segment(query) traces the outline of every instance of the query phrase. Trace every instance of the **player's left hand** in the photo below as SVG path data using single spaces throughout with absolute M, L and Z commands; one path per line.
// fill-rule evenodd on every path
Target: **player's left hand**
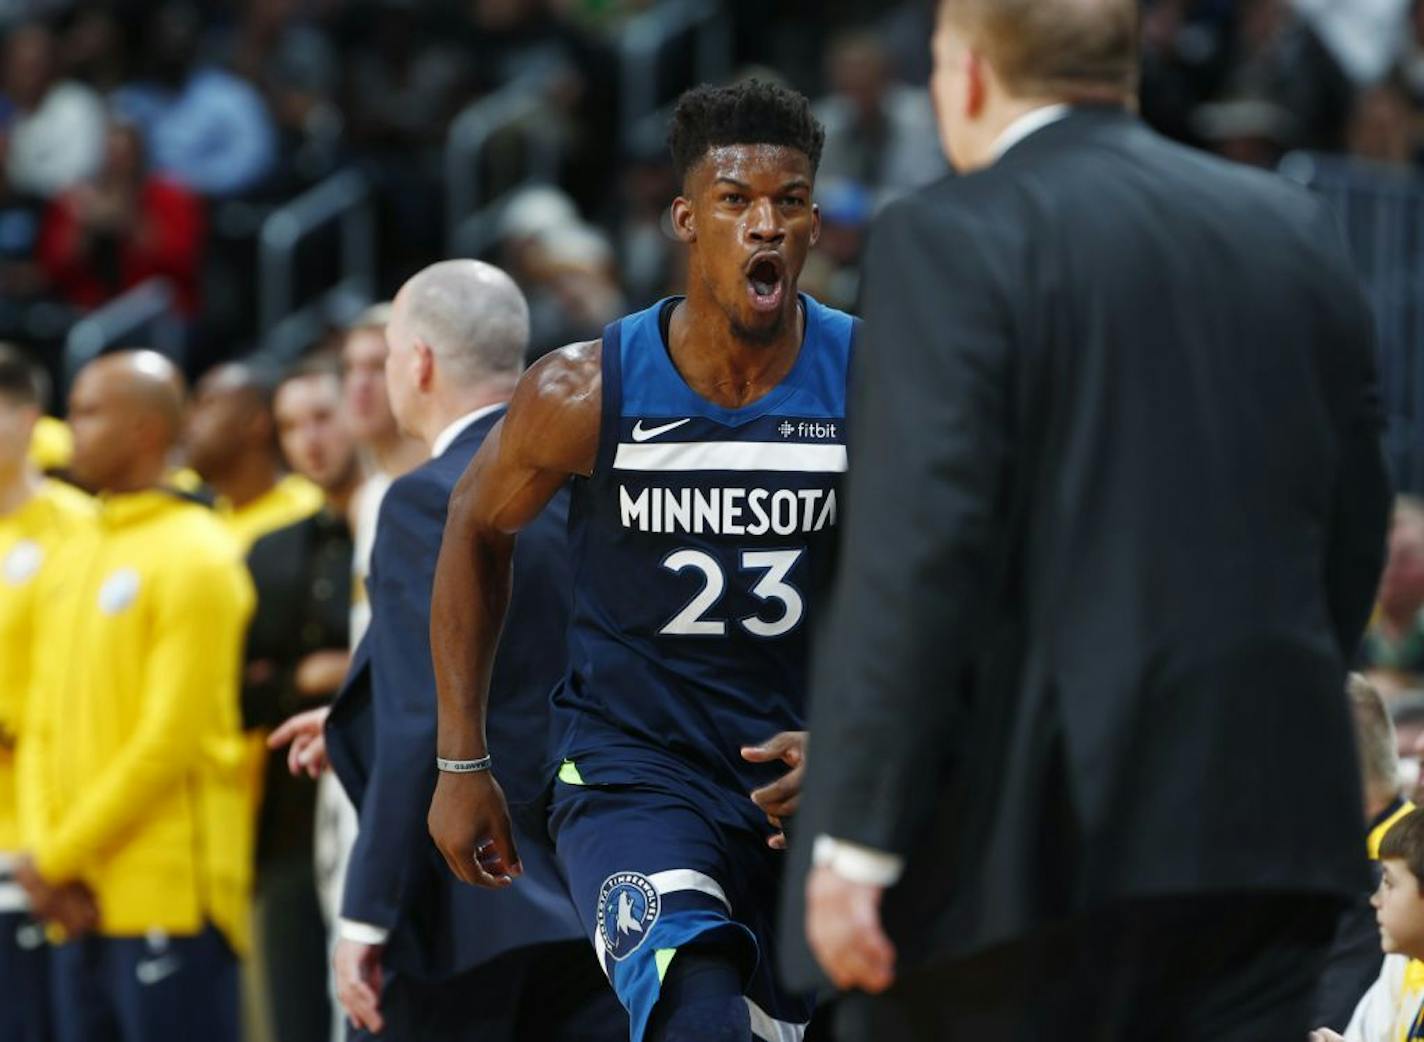
M 807 731 L 790 731 L 779 733 L 758 746 L 746 746 L 741 749 L 741 756 L 749 762 L 760 763 L 782 761 L 792 768 L 778 780 L 751 793 L 750 797 L 757 806 L 766 813 L 769 821 L 775 828 L 782 829 L 782 820 L 794 814 L 798 806 L 805 770 Z M 785 833 L 780 831 L 767 840 L 772 849 L 784 849 L 786 845 Z
M 384 1023 L 380 1010 L 380 999 L 382 987 L 382 962 L 383 946 L 365 944 L 342 937 L 337 943 L 333 955 L 333 965 L 336 994 L 353 1028 L 367 1030 L 378 1035 L 383 1029 Z
M 806 884 L 806 936 L 815 957 L 839 990 L 858 990 L 874 994 L 884 992 L 894 981 L 895 947 L 883 930 L 879 914 L 883 888 L 849 881 L 827 866 L 812 868 Z

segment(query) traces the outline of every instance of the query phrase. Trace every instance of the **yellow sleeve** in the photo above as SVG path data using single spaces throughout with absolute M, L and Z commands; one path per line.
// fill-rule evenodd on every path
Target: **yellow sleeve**
M 69 880 L 142 817 L 146 807 L 202 761 L 212 736 L 237 732 L 239 663 L 244 632 L 254 601 L 250 580 L 239 561 L 205 557 L 167 575 L 155 601 L 155 622 L 140 720 L 128 744 L 109 764 L 97 765 L 94 780 L 48 836 L 42 836 L 34 852 L 39 874 L 52 881 Z
M 15 754 L 17 813 L 22 845 L 29 850 L 40 844 L 48 822 L 53 820 L 51 798 L 43 765 L 48 762 L 47 758 L 52 724 L 49 713 L 49 700 L 37 696 L 32 682 L 23 707 L 24 714 Z

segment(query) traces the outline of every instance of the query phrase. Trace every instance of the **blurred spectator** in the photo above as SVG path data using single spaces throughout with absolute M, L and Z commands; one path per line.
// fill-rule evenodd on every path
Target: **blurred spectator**
M 61 62 L 66 75 L 89 86 L 107 96 L 123 84 L 127 70 L 127 52 L 125 36 L 116 13 L 106 7 L 96 5 L 80 7 L 61 40 Z
M 1395 731 L 1381 695 L 1361 676 L 1353 673 L 1347 680 L 1347 691 L 1355 734 L 1357 757 L 1360 765 L 1366 827 L 1366 851 L 1371 861 L 1377 860 L 1383 836 L 1395 822 L 1415 808 L 1402 791 Z M 1356 1006 L 1378 974 L 1381 960 L 1377 925 L 1367 890 L 1347 907 L 1340 920 L 1328 960 L 1319 984 L 1312 1024 L 1343 1032 Z
M 1411 0 L 1291 0 L 1294 9 L 1326 47 L 1336 62 L 1353 83 L 1364 87 L 1376 83 L 1385 75 L 1397 56 L 1401 41 L 1400 27 L 1411 5 Z
M 42 269 L 53 288 L 68 302 L 87 311 L 152 277 L 161 276 L 172 284 L 179 312 L 192 319 L 199 307 L 198 289 L 206 226 L 201 200 L 179 183 L 148 173 L 141 136 L 135 127 L 121 123 L 110 123 L 105 138 L 106 145 L 103 166 L 93 178 L 71 188 L 49 205 L 40 231 L 38 254 Z
M 1293 132 L 1292 147 L 1337 151 L 1343 144 L 1353 87 L 1332 55 L 1306 21 L 1296 13 L 1288 0 L 1238 0 L 1233 31 L 1234 43 L 1230 59 L 1230 71 L 1222 85 L 1221 96 L 1228 99 L 1245 99 L 1269 103 L 1290 114 Z
M 211 369 L 197 384 L 187 423 L 185 443 L 189 463 L 215 492 L 217 511 L 245 553 L 259 537 L 308 517 L 320 510 L 325 500 L 322 491 L 304 476 L 283 473 L 272 406 L 272 385 L 265 376 L 247 365 L 232 363 Z
M 866 33 L 852 33 L 834 41 L 828 60 L 828 76 L 833 93 L 816 105 L 816 114 L 825 126 L 826 138 L 818 176 L 822 178 L 844 178 L 867 186 L 879 204 L 894 196 L 929 183 L 947 172 L 928 93 L 898 84 L 893 77 L 889 54 L 879 37 Z
M 310 365 L 293 371 L 277 388 L 273 406 L 283 453 L 292 467 L 323 490 L 326 504 L 316 514 L 264 536 L 255 543 L 247 561 L 257 589 L 257 610 L 248 636 L 246 681 L 243 693 L 244 725 L 250 729 L 271 729 L 296 712 L 330 700 L 345 674 L 349 658 L 352 538 L 346 515 L 359 478 L 350 430 L 341 411 L 341 391 L 338 373 L 327 365 Z M 271 1020 L 277 1042 L 307 1042 L 327 1036 L 332 1012 L 327 999 L 327 933 L 319 905 L 312 857 L 317 789 L 311 777 L 290 775 L 281 757 L 269 757 L 258 829 L 256 895 Z
M 334 162 L 334 150 L 343 128 L 342 117 L 335 103 L 340 84 L 341 70 L 338 55 L 320 27 L 303 17 L 303 5 L 296 0 L 243 0 L 237 23 L 215 35 L 208 50 L 212 60 L 260 87 L 298 167 L 307 179 L 313 179 Z
M 362 148 L 396 152 L 434 147 L 442 139 L 445 126 L 458 109 L 464 80 L 461 56 L 450 40 L 426 40 L 408 5 L 398 0 L 382 0 L 369 14 L 370 30 L 350 58 L 349 120 L 354 142 Z
M 3 53 L 3 96 L 0 100 L 0 129 L 8 138 L 6 169 L 11 188 L 22 194 L 48 198 L 95 173 L 102 159 L 105 115 L 102 101 L 92 89 L 73 81 L 59 80 L 55 37 L 47 27 L 36 24 L 14 29 L 5 39 Z
M 1376 613 L 1362 643 L 1361 664 L 1364 669 L 1392 674 L 1405 680 L 1405 686 L 1417 687 L 1424 668 L 1424 574 L 1424 502 L 1410 496 L 1401 496 L 1396 505 L 1388 541 L 1388 556 L 1380 586 Z
M 900 80 L 905 84 L 922 87 L 928 83 L 932 67 L 930 44 L 934 29 L 938 3 L 934 0 L 904 0 L 899 6 L 884 18 L 881 26 L 887 49 L 891 57 L 891 65 Z
M 273 174 L 278 155 L 276 132 L 260 93 L 251 84 L 224 70 L 196 63 L 200 23 L 195 9 L 179 3 L 159 7 L 147 25 L 144 76 L 116 92 L 113 101 L 119 113 L 142 128 L 154 169 L 207 196 L 229 196 L 254 190 Z
M 1241 98 L 1208 103 L 1200 106 L 1192 113 L 1191 126 L 1196 138 L 1211 150 L 1233 161 L 1266 169 L 1274 169 L 1282 157 L 1300 137 L 1300 126 L 1292 114 L 1273 102 L 1265 99 Z
M 622 284 L 629 298 L 629 307 L 636 309 L 648 306 L 669 293 L 669 274 L 684 251 L 674 249 L 675 238 L 671 226 L 670 203 L 681 191 L 660 133 L 656 139 L 629 143 L 630 153 L 622 168 L 622 212 L 618 227 L 617 251 L 621 262 Z
M 549 227 L 536 236 L 524 256 L 522 287 L 528 299 L 531 324 L 529 361 L 566 344 L 599 338 L 605 326 L 627 310 L 618 281 L 613 249 L 606 236 L 600 231 L 579 221 Z
M 1416 112 L 1407 90 L 1399 80 L 1387 79 L 1374 86 L 1363 89 L 1356 95 L 1347 134 L 1348 150 L 1352 156 L 1404 169 L 1416 166 L 1419 158 L 1419 143 L 1416 134 Z
M 801 288 L 823 303 L 852 312 L 858 302 L 860 279 L 859 262 L 873 209 L 871 194 L 862 186 L 852 181 L 833 179 L 818 183 L 815 196 L 822 213 L 821 237 L 808 257 L 800 281 Z
M 181 381 L 171 363 L 148 351 L 103 356 L 80 372 L 70 399 L 76 478 L 103 493 L 100 522 L 71 537 L 41 581 L 35 622 L 37 639 L 53 653 L 37 657 L 26 724 L 22 796 L 33 859 L 22 861 L 17 875 L 42 916 L 56 886 L 79 880 L 92 890 L 98 907 L 91 934 L 75 937 L 53 951 L 53 997 L 59 1042 L 99 1039 L 134 1042 L 181 1038 L 236 1042 L 238 1030 L 237 956 L 247 949 L 251 848 L 239 773 L 239 653 L 254 594 L 232 539 L 207 509 L 160 487 L 170 450 L 181 430 Z
M 79 526 L 93 524 L 94 506 L 81 492 L 46 478 L 28 457 L 31 435 L 48 399 L 47 381 L 16 348 L 0 344 L 0 730 L 0 1038 L 17 1042 L 45 1042 L 50 1038 L 48 1010 L 49 957 L 42 927 L 31 917 L 27 896 L 12 876 L 22 844 L 16 769 L 18 750 L 22 749 L 26 699 L 31 675 L 36 588 L 41 573 L 50 566 Z
M 478 94 L 494 90 L 522 77 L 539 77 L 551 108 L 549 122 L 563 140 L 565 162 L 561 182 L 587 212 L 597 211 L 607 200 L 613 172 L 609 145 L 617 139 L 618 62 L 613 50 L 556 11 L 550 0 L 466 0 L 467 19 L 461 43 L 465 58 L 475 77 L 473 88 Z
M 1414 0 L 1410 5 L 1404 30 L 1401 34 L 1401 53 L 1398 60 L 1398 67 L 1402 80 L 1417 108 L 1424 108 L 1424 0 Z

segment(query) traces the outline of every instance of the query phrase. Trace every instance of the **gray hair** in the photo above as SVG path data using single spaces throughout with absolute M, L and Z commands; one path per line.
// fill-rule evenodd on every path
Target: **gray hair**
M 1384 790 L 1397 793 L 1400 785 L 1399 766 L 1395 727 L 1382 697 L 1375 687 L 1360 674 L 1352 672 L 1347 679 L 1347 689 L 1354 722 L 1357 752 L 1367 789 Z
M 452 260 L 435 263 L 413 276 L 402 290 L 404 313 L 410 332 L 431 349 L 452 381 L 466 386 L 490 377 L 516 375 L 522 370 L 530 333 L 530 318 L 527 302 L 515 282 L 501 268 L 476 260 Z

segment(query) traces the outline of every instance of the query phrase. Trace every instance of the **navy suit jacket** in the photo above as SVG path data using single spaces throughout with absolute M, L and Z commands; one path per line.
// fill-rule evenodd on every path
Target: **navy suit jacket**
M 330 763 L 359 811 L 359 832 L 346 875 L 342 916 L 391 930 L 385 960 L 390 970 L 433 981 L 460 973 L 514 948 L 584 937 L 582 929 L 543 831 L 514 826 L 525 874 L 507 891 L 486 891 L 455 880 L 427 833 L 426 817 L 435 785 L 437 701 L 429 641 L 430 602 L 449 494 L 503 410 L 480 418 L 460 433 L 446 452 L 392 484 L 381 506 L 368 583 L 373 616 L 326 726 Z M 548 695 L 564 673 L 571 576 L 566 534 L 567 493 L 563 491 L 517 539 L 512 599 L 491 683 L 488 731 L 500 781 L 512 805 L 535 799 L 547 784 Z

